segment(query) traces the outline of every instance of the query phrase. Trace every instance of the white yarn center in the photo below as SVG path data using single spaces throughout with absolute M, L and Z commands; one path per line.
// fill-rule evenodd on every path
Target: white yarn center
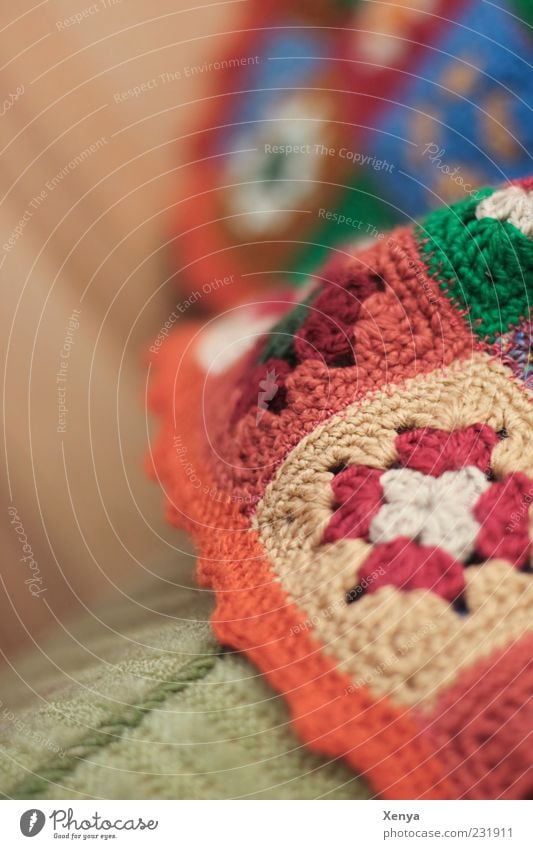
M 519 186 L 511 186 L 495 192 L 490 196 L 481 201 L 476 208 L 476 219 L 490 218 L 502 221 L 508 221 L 529 238 L 533 237 L 533 193 L 527 192 Z
M 407 537 L 423 545 L 440 547 L 456 559 L 466 561 L 473 551 L 480 525 L 474 517 L 472 510 L 480 496 L 491 484 L 477 467 L 471 466 L 458 470 L 445 472 L 438 478 L 410 469 L 389 469 L 380 478 L 386 502 L 372 520 L 370 528 L 370 540 L 375 543 L 389 542 L 400 536 Z

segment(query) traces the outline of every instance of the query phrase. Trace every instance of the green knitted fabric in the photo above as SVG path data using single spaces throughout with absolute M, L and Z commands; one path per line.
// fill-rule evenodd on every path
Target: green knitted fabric
M 6 672 L 0 682 L 3 699 L 0 714 L 0 793 L 3 798 L 31 799 L 136 798 L 368 798 L 372 794 L 367 785 L 339 762 L 329 762 L 307 751 L 292 732 L 285 704 L 241 655 L 223 651 L 214 639 L 207 621 L 211 607 L 209 594 L 203 593 L 200 601 L 183 605 L 191 617 L 190 622 L 155 613 L 144 617 L 142 625 L 131 625 L 132 615 L 118 619 L 120 630 L 109 629 L 104 636 L 97 620 L 83 632 L 84 653 L 92 658 L 90 666 L 71 656 L 64 635 L 62 653 L 45 645 L 19 666 L 19 675 L 36 689 L 36 694 L 16 695 Z M 50 672 L 43 677 L 42 669 L 53 656 Z M 146 593 L 146 610 L 151 606 L 150 594 Z
M 318 288 L 280 320 L 269 332 L 269 337 L 264 350 L 259 359 L 259 363 L 264 363 L 273 358 L 286 360 L 288 362 L 296 362 L 293 349 L 293 337 L 309 315 L 308 307 L 316 297 L 318 293 Z
M 41 798 L 50 797 L 54 790 L 59 793 L 58 799 L 65 794 L 70 775 L 80 770 L 103 752 L 103 760 L 107 760 L 107 748 L 113 743 L 126 746 L 132 730 L 141 724 L 145 715 L 160 708 L 171 694 L 182 691 L 193 682 L 204 677 L 206 673 L 215 664 L 215 657 L 205 657 L 185 666 L 172 681 L 165 681 L 151 691 L 142 702 L 134 705 L 125 705 L 122 710 L 89 730 L 79 741 L 65 749 L 60 747 L 56 757 L 41 765 L 38 773 L 29 776 L 12 789 L 12 798 Z M 6 755 L 10 754 L 8 749 L 3 747 Z M 80 798 L 88 795 L 82 791 Z M 110 788 L 112 796 L 114 791 Z
M 465 311 L 473 332 L 491 342 L 529 314 L 533 293 L 533 242 L 510 223 L 489 218 L 477 219 L 475 215 L 477 205 L 484 198 L 492 194 L 492 188 L 477 191 L 477 196 L 437 210 L 429 215 L 418 227 L 416 233 L 420 251 L 430 273 L 458 307 Z
M 310 754 L 290 731 L 286 710 L 279 698 L 272 693 L 242 656 L 226 653 L 217 656 L 211 669 L 173 693 L 167 690 L 163 699 L 137 724 L 124 726 L 120 739 L 111 740 L 106 747 L 95 748 L 82 759 L 75 753 L 77 764 L 18 786 L 15 795 L 19 798 L 136 798 L 141 786 L 145 796 L 152 798 L 234 799 L 239 798 L 369 798 L 369 791 L 363 782 L 338 763 L 329 763 Z

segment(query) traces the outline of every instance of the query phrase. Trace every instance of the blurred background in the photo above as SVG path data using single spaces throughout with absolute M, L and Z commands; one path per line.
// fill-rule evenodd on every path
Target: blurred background
M 194 127 L 210 84 L 209 74 L 181 75 L 175 73 L 219 54 L 239 14 L 240 1 L 201 6 L 180 0 L 107 0 L 92 5 L 70 0 L 23 1 L 14 7 L 3 5 L 0 13 L 1 97 L 0 140 L 1 326 L 2 399 L 0 647 L 8 659 L 59 622 L 74 620 L 97 600 L 122 595 L 126 587 L 136 602 L 136 585 L 149 571 L 164 575 L 171 562 L 175 580 L 189 580 L 193 561 L 180 552 L 183 542 L 164 524 L 161 492 L 144 474 L 143 459 L 147 444 L 147 423 L 144 411 L 145 349 L 152 343 L 175 300 L 166 253 L 168 209 L 176 200 L 184 158 L 181 142 Z M 128 96 L 128 90 L 162 75 L 165 82 Z
M 532 127 L 532 8 L 527 0 L 397 0 L 337 0 L 265 5 L 252 0 L 207 3 L 179 0 L 23 0 L 0 11 L 0 230 L 2 421 L 0 651 L 10 664 L 21 648 L 116 599 L 141 608 L 147 582 L 160 575 L 163 593 L 192 583 L 193 559 L 185 541 L 164 524 L 161 493 L 142 468 L 151 426 L 145 411 L 146 355 L 184 310 L 220 310 L 284 278 L 302 284 L 334 243 L 372 236 L 396 221 L 407 221 L 440 204 L 467 198 L 480 185 L 503 182 L 531 171 Z M 218 288 L 211 281 L 228 275 L 232 285 Z

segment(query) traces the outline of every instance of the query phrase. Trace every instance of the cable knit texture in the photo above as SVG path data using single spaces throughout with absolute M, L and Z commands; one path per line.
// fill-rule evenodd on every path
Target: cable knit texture
M 124 598 L 107 610 L 115 627 L 102 632 L 101 623 L 89 614 L 75 625 L 83 639 L 73 652 L 72 635 L 62 633 L 42 643 L 16 666 L 25 676 L 1 672 L 2 711 L 0 715 L 0 793 L 3 799 L 222 799 L 257 798 L 308 799 L 323 798 L 350 799 L 369 798 L 370 788 L 339 761 L 329 762 L 307 750 L 291 731 L 286 706 L 241 654 L 224 651 L 214 638 L 206 621 L 212 606 L 208 593 L 179 590 L 152 579 L 143 586 L 144 609 Z
M 533 592 L 530 507 L 533 497 L 533 414 L 526 343 L 533 278 L 531 181 L 525 180 L 436 211 L 414 227 L 383 234 L 357 254 L 349 247 L 339 251 L 310 282 L 308 294 L 298 302 L 286 294 L 272 297 L 272 330 L 251 335 L 246 353 L 215 374 L 197 354 L 213 337 L 213 328 L 191 324 L 180 327 L 153 361 L 152 406 L 163 422 L 149 465 L 166 489 L 169 519 L 191 531 L 199 546 L 199 581 L 217 590 L 217 607 L 211 622 L 221 642 L 245 651 L 289 703 L 296 730 L 313 750 L 344 759 L 384 798 L 530 798 L 533 792 L 525 741 L 533 729 L 533 715 L 525 703 L 530 682 L 531 605 Z

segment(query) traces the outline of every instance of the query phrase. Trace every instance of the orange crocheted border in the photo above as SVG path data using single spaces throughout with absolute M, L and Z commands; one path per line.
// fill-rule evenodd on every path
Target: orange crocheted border
M 198 548 L 198 578 L 201 584 L 216 591 L 216 608 L 211 621 L 219 642 L 245 652 L 289 704 L 295 729 L 310 748 L 331 758 L 343 757 L 355 771 L 367 777 L 378 796 L 387 799 L 411 799 L 456 798 L 456 790 L 439 755 L 409 710 L 394 706 L 387 697 L 375 699 L 366 687 L 354 687 L 350 678 L 338 670 L 306 624 L 306 614 L 292 603 L 280 586 L 251 526 L 229 495 L 220 495 L 204 452 L 201 398 L 205 375 L 190 354 L 190 344 L 200 327 L 191 324 L 172 337 L 152 360 L 149 404 L 161 417 L 161 427 L 150 457 L 149 471 L 164 486 L 168 519 L 192 534 Z M 176 451 L 176 443 L 186 448 L 186 459 Z M 179 390 L 179 411 L 174 408 L 177 386 Z

